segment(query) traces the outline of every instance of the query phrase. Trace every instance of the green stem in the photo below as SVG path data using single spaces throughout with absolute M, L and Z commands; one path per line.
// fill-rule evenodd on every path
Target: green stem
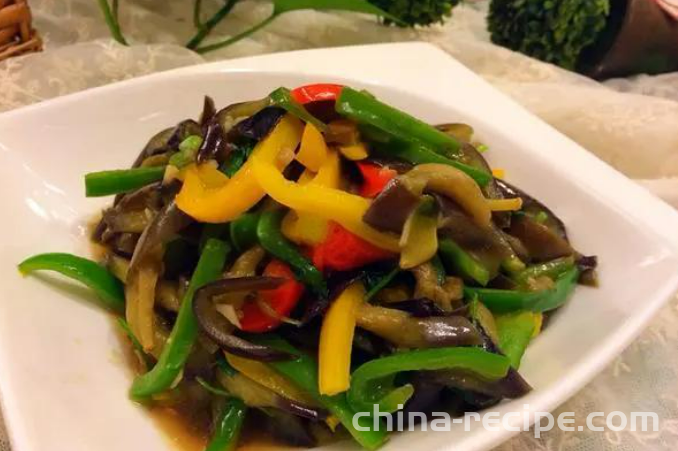
M 205 53 L 225 47 L 235 43 L 253 34 L 267 25 L 277 18 L 279 14 L 274 13 L 269 17 L 263 21 L 251 28 L 226 40 L 202 47 L 195 48 L 195 51 L 199 53 Z
M 200 44 L 209 34 L 217 24 L 221 22 L 230 12 L 239 0 L 228 0 L 218 11 L 203 24 L 199 26 L 199 30 L 187 44 L 187 48 L 192 49 L 196 49 Z M 196 12 L 194 8 L 194 22 L 196 18 Z M 197 17 L 198 23 L 199 21 L 199 17 Z M 200 0 L 196 1 L 200 3 Z
M 105 21 L 108 27 L 113 38 L 118 42 L 123 45 L 128 45 L 122 33 L 114 13 L 106 0 L 97 0 L 104 16 Z
M 194 4 L 193 13 L 193 20 L 194 26 L 198 29 L 202 28 L 201 13 L 202 0 L 195 0 Z

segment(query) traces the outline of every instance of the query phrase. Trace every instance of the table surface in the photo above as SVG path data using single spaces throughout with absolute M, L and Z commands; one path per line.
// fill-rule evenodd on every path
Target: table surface
M 602 84 L 492 45 L 485 29 L 486 1 L 458 6 L 447 24 L 417 31 L 382 27 L 369 18 L 343 13 L 298 12 L 280 18 L 264 30 L 237 45 L 202 56 L 182 47 L 193 33 L 190 0 L 126 0 L 121 2 L 121 23 L 132 46 L 122 47 L 111 41 L 95 2 L 88 0 L 31 0 L 35 24 L 46 41 L 45 52 L 0 62 L 0 112 L 72 92 L 162 70 L 214 60 L 286 50 L 377 42 L 425 40 L 436 44 L 556 128 L 678 208 L 678 73 L 611 80 Z M 525 432 L 497 448 L 502 451 L 519 450 L 561 451 L 638 450 L 676 450 L 678 444 L 678 304 L 675 298 L 657 317 L 648 329 L 606 370 L 555 413 L 574 411 L 579 425 L 589 412 L 656 411 L 660 420 L 659 431 L 547 432 L 537 439 Z M 269 10 L 267 2 L 244 0 L 214 32 L 215 38 L 261 20 Z M 0 451 L 11 449 L 0 419 Z M 216 0 L 203 0 L 205 11 L 214 11 L 220 2 Z

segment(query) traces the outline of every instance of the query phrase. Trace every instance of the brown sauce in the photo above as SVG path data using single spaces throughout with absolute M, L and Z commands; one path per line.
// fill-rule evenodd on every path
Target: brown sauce
M 158 428 L 165 434 L 173 449 L 180 451 L 203 451 L 207 443 L 208 439 L 205 433 L 202 433 L 189 425 L 185 418 L 173 409 L 169 408 L 158 407 L 147 409 Z

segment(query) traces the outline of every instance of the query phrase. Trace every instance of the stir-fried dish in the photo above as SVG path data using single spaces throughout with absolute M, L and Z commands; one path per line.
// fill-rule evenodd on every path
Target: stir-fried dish
M 116 195 L 92 234 L 105 253 L 100 263 L 67 254 L 40 254 L 20 264 L 20 271 L 54 270 L 90 286 L 116 318 L 135 352 L 138 374 L 129 390 L 133 401 L 175 410 L 210 437 L 207 451 L 231 450 L 236 446 L 243 424 L 286 444 L 310 446 L 348 436 L 372 451 L 388 440 L 385 426 L 374 430 L 370 416 L 360 417 L 369 430 L 361 430 L 352 421 L 356 412 L 427 412 L 444 409 L 454 413 L 485 408 L 503 400 L 520 397 L 532 389 L 518 372 L 523 352 L 543 328 L 549 314 L 563 305 L 578 283 L 595 284 L 596 258 L 582 255 L 571 246 L 563 223 L 546 205 L 505 181 L 502 169 L 490 168 L 470 126 L 461 123 L 432 126 L 388 105 L 367 92 L 332 84 L 316 84 L 293 89 L 279 88 L 264 99 L 230 105 L 218 111 L 207 97 L 199 121 L 186 120 L 153 136 L 130 168 L 86 174 L 86 196 Z

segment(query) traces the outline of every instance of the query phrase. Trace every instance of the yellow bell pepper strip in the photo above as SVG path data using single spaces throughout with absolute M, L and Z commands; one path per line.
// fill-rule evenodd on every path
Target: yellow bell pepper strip
M 523 202 L 521 198 L 514 198 L 510 199 L 487 199 L 490 210 L 495 211 L 517 211 L 522 208 Z
M 492 169 L 492 174 L 495 178 L 504 179 L 506 174 L 505 170 L 500 168 L 494 168 L 496 169 Z
M 291 382 L 274 370 L 268 364 L 261 362 L 237 356 L 228 353 L 224 353 L 228 362 L 234 369 L 263 386 L 273 391 L 283 397 L 305 405 L 313 406 L 317 406 L 317 402 Z
M 221 186 L 211 187 L 202 179 L 196 171 L 188 171 L 183 186 L 176 199 L 178 205 L 180 209 L 200 222 L 212 223 L 229 222 L 248 210 L 264 197 L 264 192 L 253 176 L 253 169 L 252 160 L 256 158 L 271 165 L 272 169 L 281 168 L 287 163 L 278 161 L 279 154 L 288 151 L 290 156 L 299 143 L 302 135 L 303 125 L 298 119 L 288 113 L 280 121 L 269 135 L 257 144 L 250 157 L 235 175 Z
M 286 180 L 280 171 L 271 163 L 262 158 L 253 155 L 250 161 L 253 174 L 256 181 L 264 192 L 278 202 L 296 211 L 314 214 L 327 220 L 335 221 L 353 233 L 378 247 L 394 252 L 399 252 L 398 238 L 394 235 L 380 232 L 364 223 L 362 218 L 369 207 L 370 201 L 361 197 L 339 190 L 310 184 L 302 185 Z
M 369 155 L 367 148 L 364 143 L 359 143 L 355 144 L 349 145 L 339 147 L 339 150 L 342 155 L 349 160 L 354 161 L 358 161 L 366 159 Z
M 350 385 L 350 367 L 352 346 L 356 320 L 356 312 L 359 304 L 363 302 L 366 294 L 363 284 L 359 282 L 355 282 L 347 287 L 332 304 L 324 318 L 321 330 L 319 344 L 319 392 L 323 395 L 334 395 L 347 391 Z
M 544 315 L 543 313 L 537 313 L 539 314 L 535 314 L 535 327 L 533 333 L 532 338 L 534 338 L 540 334 L 542 330 L 543 325 Z
M 400 242 L 402 250 L 399 266 L 403 269 L 410 269 L 428 261 L 435 256 L 438 249 L 437 229 L 438 227 L 438 214 L 437 203 L 433 197 L 427 195 L 422 197 L 420 204 L 407 220 L 404 226 Z
M 296 160 L 311 171 L 318 172 L 323 164 L 328 155 L 328 149 L 322 134 L 313 124 L 307 123 L 304 129 L 299 150 L 296 156 Z
M 283 234 L 292 241 L 298 244 L 302 244 L 311 246 L 316 245 L 323 241 L 327 235 L 328 225 L 328 221 L 314 214 L 306 213 L 298 213 L 294 211 L 290 211 L 283 220 L 282 227 Z M 309 171 L 305 171 L 300 178 L 297 183 L 301 185 L 308 183 L 335 189 L 339 188 L 341 181 L 341 176 L 340 159 L 336 151 L 329 151 L 324 162 L 315 176 Z

